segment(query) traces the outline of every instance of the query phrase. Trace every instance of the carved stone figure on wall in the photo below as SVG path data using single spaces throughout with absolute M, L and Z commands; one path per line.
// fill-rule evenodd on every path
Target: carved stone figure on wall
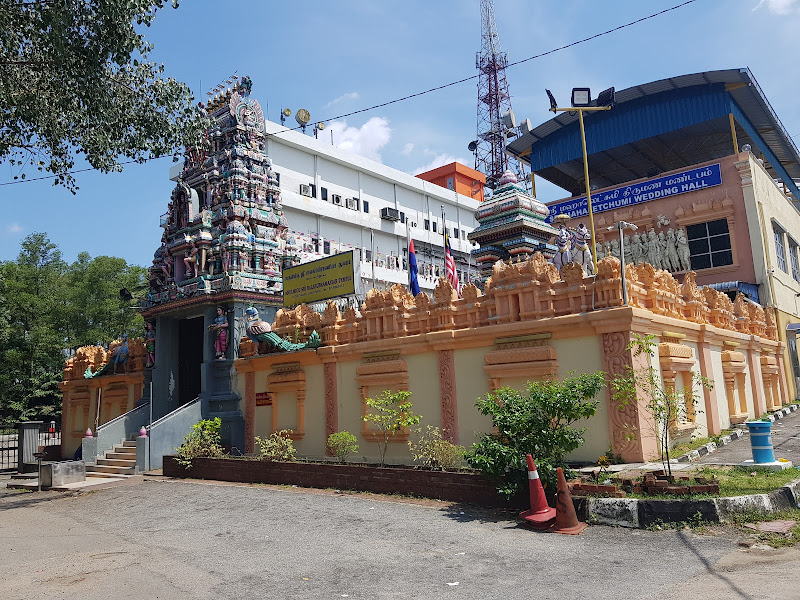
M 214 336 L 214 344 L 215 354 L 217 359 L 224 359 L 227 348 L 227 340 L 228 320 L 223 307 L 217 307 L 217 316 L 209 327 L 209 329 Z
M 647 237 L 647 252 L 645 261 L 657 269 L 661 268 L 660 265 L 660 245 L 655 230 L 651 228 L 648 232 Z
M 630 261 L 637 265 L 641 263 L 643 254 L 640 235 L 637 231 L 633 235 L 631 239 Z
M 679 229 L 677 233 L 677 251 L 681 270 L 690 271 L 690 250 L 684 229 Z
M 678 254 L 677 245 L 677 241 L 674 228 L 670 228 L 667 232 L 666 237 L 666 255 L 672 271 L 680 271 L 682 270 Z
M 610 242 L 610 255 L 616 258 L 620 258 L 620 247 L 618 239 L 612 239 Z
M 195 242 L 192 242 L 191 250 L 187 256 L 183 259 L 186 269 L 186 277 L 198 277 L 198 248 Z
M 596 257 L 597 261 L 599 261 L 603 258 L 605 257 L 605 251 L 604 253 L 602 243 L 598 242 L 595 244 L 596 250 Z

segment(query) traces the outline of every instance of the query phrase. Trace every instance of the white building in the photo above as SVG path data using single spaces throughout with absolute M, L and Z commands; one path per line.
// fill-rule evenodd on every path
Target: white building
M 477 269 L 470 257 L 471 244 L 466 237 L 477 225 L 475 212 L 479 204 L 477 200 L 366 158 L 340 149 L 324 141 L 266 120 L 266 150 L 280 181 L 283 209 L 290 231 L 301 251 L 301 262 L 307 262 L 352 249 L 360 263 L 361 285 L 356 285 L 357 295 L 363 296 L 374 285 L 379 288 L 396 283 L 407 284 L 407 235 L 414 240 L 419 270 L 419 285 L 424 290 L 431 291 L 444 273 L 444 225 L 447 229 L 461 282 L 465 282 L 477 276 Z M 169 174 L 175 181 L 181 170 L 174 166 Z M 442 206 L 446 221 L 442 224 Z

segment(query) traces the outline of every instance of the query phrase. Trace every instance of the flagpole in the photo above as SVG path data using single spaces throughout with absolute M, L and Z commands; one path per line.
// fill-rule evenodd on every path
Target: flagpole
M 371 243 L 371 261 L 372 283 L 372 288 L 375 289 L 376 282 L 375 275 L 375 262 L 376 260 L 374 242 L 374 230 L 370 229 Z
M 446 277 L 447 269 L 446 245 L 447 237 L 447 229 L 445 220 L 445 216 L 444 205 L 440 205 L 442 216 L 442 224 L 443 246 L 444 272 Z

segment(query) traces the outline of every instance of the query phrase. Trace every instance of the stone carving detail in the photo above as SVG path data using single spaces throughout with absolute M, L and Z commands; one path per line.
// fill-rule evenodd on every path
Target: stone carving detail
M 611 403 L 608 410 L 611 427 L 612 446 L 615 452 L 624 456 L 635 449 L 639 445 L 633 437 L 641 435 L 638 429 L 638 406 L 634 401 L 624 406 L 616 406 Z M 618 332 L 602 334 L 602 342 L 604 369 L 610 378 L 619 375 L 624 375 L 631 366 L 630 352 L 626 348 L 629 339 L 625 334 Z M 613 392 L 610 385 L 607 391 L 610 399 Z
M 338 392 L 336 368 L 336 363 L 329 362 L 324 364 L 325 405 L 325 433 L 326 439 L 332 434 L 338 432 Z M 330 451 L 326 450 L 329 455 L 331 455 Z
M 341 315 L 337 306 L 336 303 L 331 300 L 329 300 L 323 313 L 322 318 L 322 325 L 325 326 L 335 325 L 341 318 Z
M 443 305 L 450 305 L 458 299 L 458 295 L 450 283 L 446 278 L 440 278 L 438 283 L 434 290 L 434 300 L 436 304 Z
M 459 440 L 458 426 L 456 381 L 454 353 L 452 349 L 438 351 L 439 365 L 439 375 L 441 410 L 442 437 L 457 445 Z
M 586 275 L 582 266 L 576 262 L 571 262 L 564 265 L 561 269 L 561 276 L 565 282 L 572 284 L 582 281 Z

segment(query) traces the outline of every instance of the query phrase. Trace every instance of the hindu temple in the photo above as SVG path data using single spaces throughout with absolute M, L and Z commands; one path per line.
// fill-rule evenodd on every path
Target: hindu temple
M 203 417 L 222 417 L 226 439 L 235 447 L 244 433 L 238 395 L 232 387 L 232 363 L 237 357 L 238 339 L 245 333 L 245 312 L 251 305 L 271 321 L 282 302 L 282 266 L 294 261 L 286 252 L 287 223 L 282 210 L 279 183 L 265 150 L 264 114 L 258 101 L 251 96 L 252 81 L 245 76 L 231 88 L 211 100 L 208 107 L 198 106 L 211 120 L 206 148 L 187 151 L 182 171 L 170 199 L 167 212 L 161 217 L 162 242 L 149 269 L 149 290 L 142 302 L 143 316 L 159 341 L 152 374 L 154 420 L 200 397 Z M 149 398 L 149 382 L 145 380 L 144 399 Z
M 485 280 L 490 276 L 495 262 L 517 256 L 530 255 L 537 251 L 542 252 L 547 258 L 555 253 L 555 247 L 548 243 L 557 233 L 555 229 L 545 221 L 549 213 L 548 208 L 529 193 L 518 182 L 516 176 L 510 171 L 506 171 L 500 180 L 490 199 L 484 202 L 476 212 L 476 218 L 480 225 L 468 235 L 468 240 L 479 243 L 480 247 L 472 252 L 480 268 L 481 278 Z

